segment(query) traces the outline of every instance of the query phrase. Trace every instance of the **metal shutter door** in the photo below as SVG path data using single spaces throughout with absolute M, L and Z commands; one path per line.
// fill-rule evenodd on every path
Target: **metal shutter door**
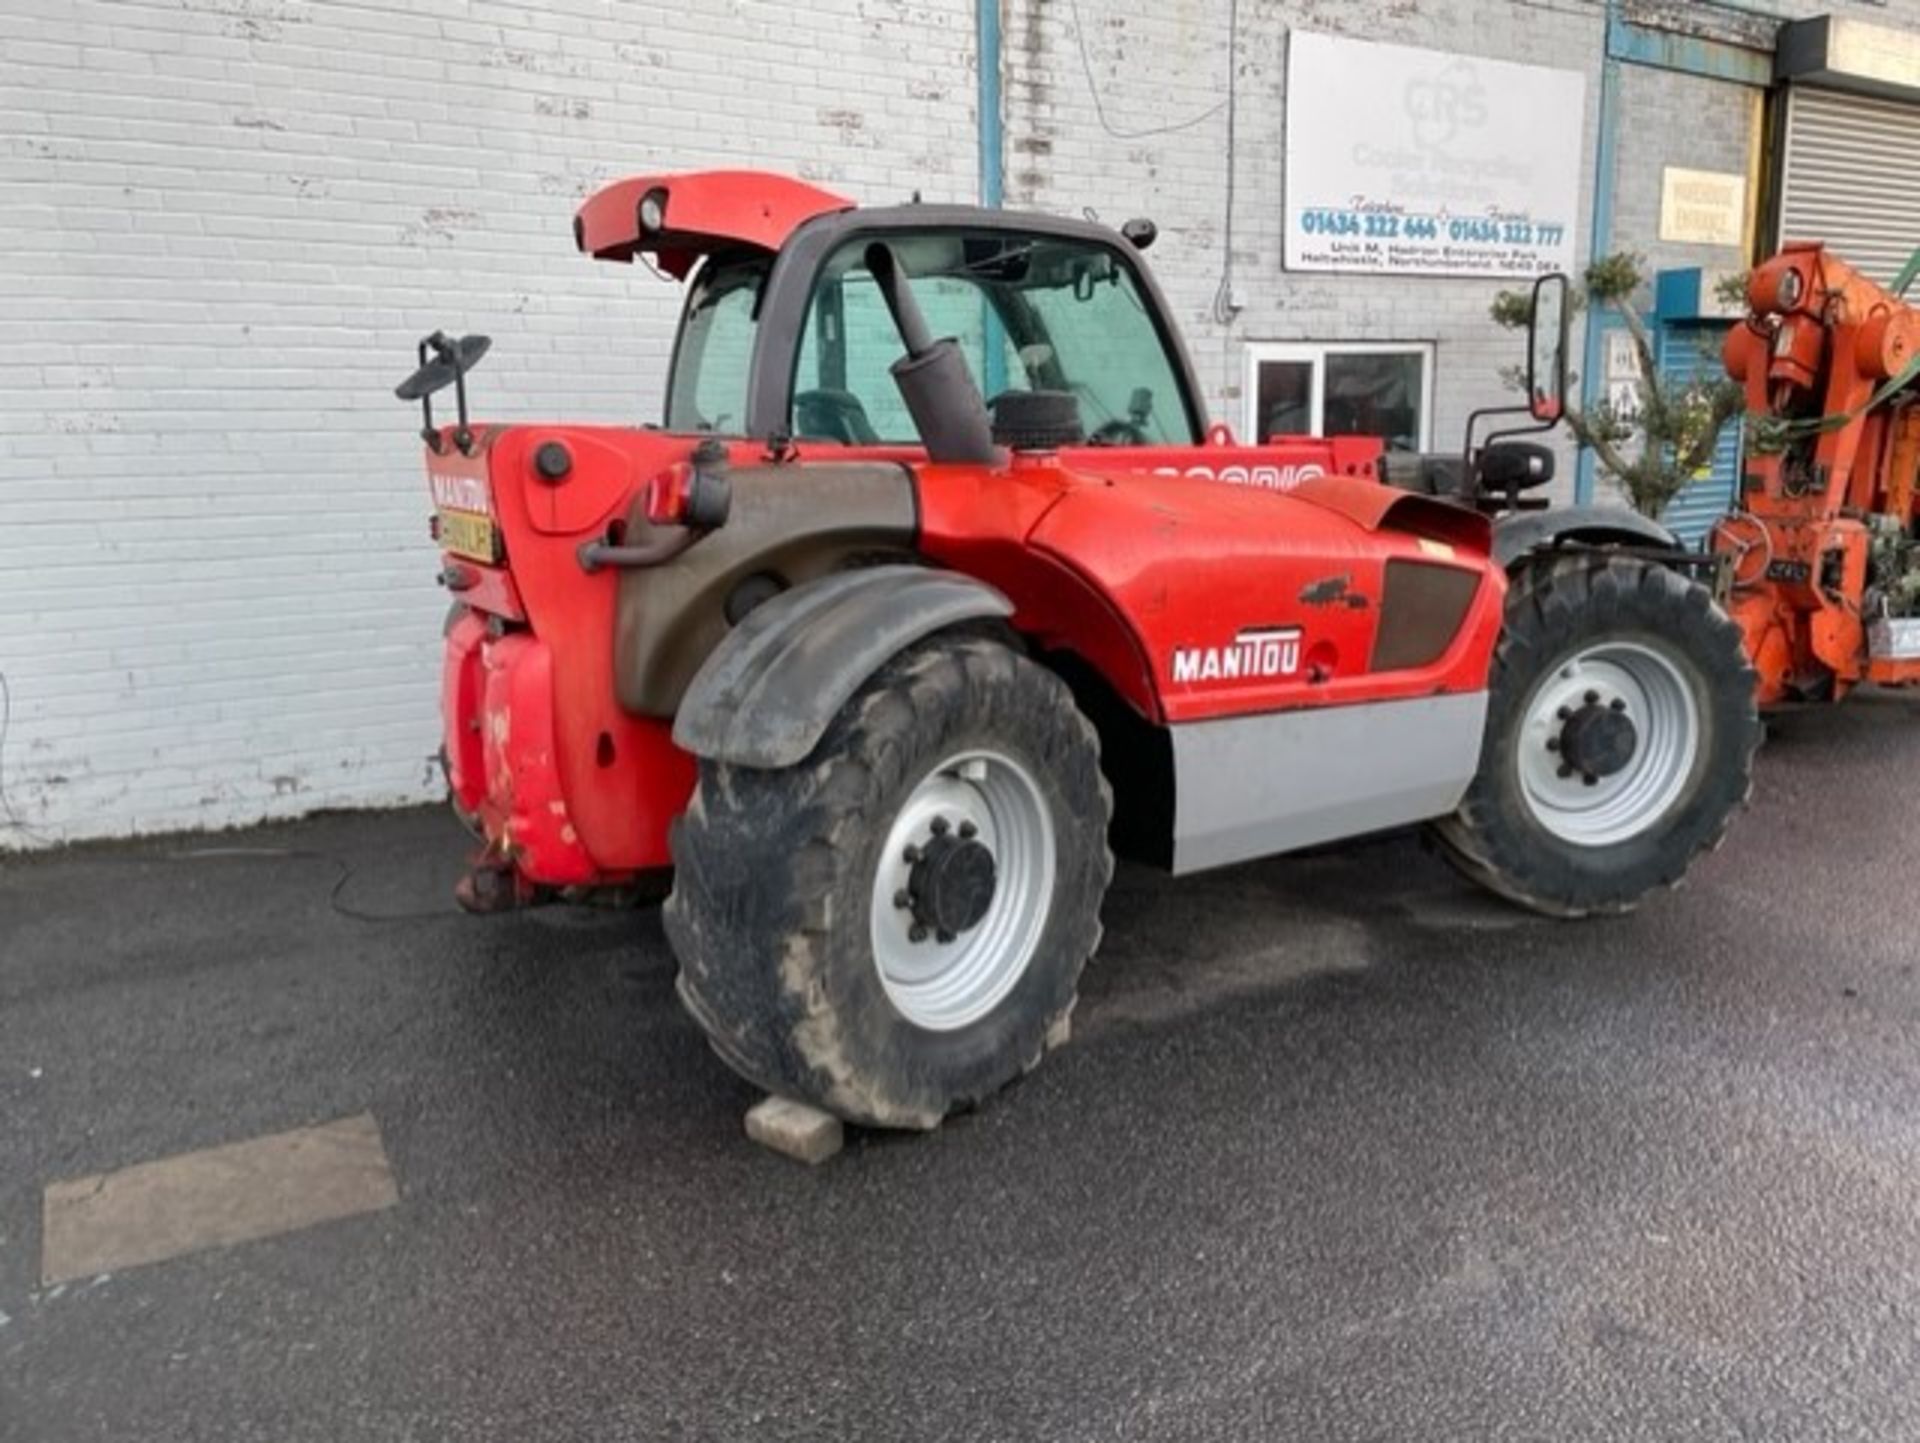
M 1709 465 L 1673 497 L 1660 520 L 1688 547 L 1701 548 L 1715 521 L 1731 509 L 1740 467 L 1741 421 L 1737 416 L 1723 427 Z M 1659 332 L 1657 366 L 1664 380 L 1681 385 L 1694 380 L 1718 381 L 1726 378 L 1720 349 L 1727 328 L 1719 325 L 1667 326 Z
M 1789 90 L 1781 187 L 1780 240 L 1823 240 L 1848 264 L 1884 286 L 1892 281 L 1920 241 L 1920 105 L 1797 86 Z

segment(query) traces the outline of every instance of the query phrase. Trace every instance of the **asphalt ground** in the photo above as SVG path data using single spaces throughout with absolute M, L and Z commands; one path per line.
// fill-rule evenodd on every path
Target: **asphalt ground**
M 438 813 L 367 815 L 0 862 L 0 1439 L 1477 1439 L 1907 1439 L 1920 1437 L 1920 785 L 1920 705 L 1873 698 L 1775 723 L 1751 811 L 1683 889 L 1620 921 L 1555 925 L 1478 896 L 1409 834 L 1179 881 L 1123 869 L 1069 1045 L 993 1107 L 922 1137 L 853 1134 L 840 1157 L 810 1170 L 746 1143 L 740 1119 L 755 1095 L 716 1063 L 676 1004 L 657 915 L 552 909 L 474 920 L 451 909 L 464 838 Z M 374 1119 L 399 1201 L 309 1228 L 55 1285 L 41 1284 L 44 1190 L 63 1180 L 364 1115 Z

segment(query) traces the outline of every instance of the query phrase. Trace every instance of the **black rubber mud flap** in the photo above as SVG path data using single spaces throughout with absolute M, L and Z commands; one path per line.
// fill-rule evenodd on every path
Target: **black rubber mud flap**
M 860 686 L 894 655 L 932 633 L 966 622 L 1007 618 L 1013 604 L 996 589 L 958 573 L 910 565 L 888 565 L 839 572 L 785 592 L 753 609 L 706 660 L 687 689 L 674 721 L 674 742 L 697 757 L 746 767 L 777 768 L 795 765 L 809 755 L 835 715 Z
M 1744 652 L 1740 630 L 1701 585 L 1652 560 L 1592 554 L 1536 559 L 1514 579 L 1489 684 L 1489 707 L 1479 769 L 1457 812 L 1432 826 L 1445 853 L 1466 875 L 1531 910 L 1562 918 L 1627 912 L 1653 890 L 1677 885 L 1697 856 L 1717 848 L 1750 794 L 1752 759 L 1762 735 L 1755 700 L 1755 677 Z M 1542 738 L 1528 733 L 1529 707 L 1572 659 L 1611 641 L 1656 650 L 1684 683 L 1697 731 L 1695 759 L 1671 799 L 1632 834 L 1585 843 L 1567 839 L 1544 825 L 1524 789 L 1521 748 L 1583 749 L 1602 773 L 1621 752 L 1597 701 L 1588 717 L 1578 696 Z
M 771 1093 L 808 1101 L 851 1121 L 893 1128 L 931 1128 L 952 1112 L 978 1104 L 1035 1066 L 1075 1002 L 1079 976 L 1100 941 L 1099 909 L 1114 867 L 1106 841 L 1113 795 L 1100 769 L 1097 736 L 1058 677 L 1001 642 L 977 635 L 948 633 L 926 639 L 886 664 L 841 707 L 815 750 L 797 766 L 774 770 L 703 760 L 693 800 L 673 829 L 675 880 L 663 921 L 680 965 L 678 993 L 724 1062 Z M 1056 839 L 1053 887 L 1030 956 L 1004 996 L 981 1016 L 941 1031 L 918 1025 L 894 1004 L 874 958 L 872 912 L 875 878 L 890 831 L 912 794 L 951 756 L 981 749 L 1015 759 L 1036 782 Z

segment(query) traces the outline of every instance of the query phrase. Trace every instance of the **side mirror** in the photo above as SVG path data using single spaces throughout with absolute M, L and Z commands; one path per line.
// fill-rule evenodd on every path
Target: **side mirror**
M 1567 362 L 1571 316 L 1568 279 L 1564 273 L 1554 272 L 1535 279 L 1528 332 L 1527 400 L 1530 413 L 1537 422 L 1553 423 L 1562 416 L 1567 389 Z

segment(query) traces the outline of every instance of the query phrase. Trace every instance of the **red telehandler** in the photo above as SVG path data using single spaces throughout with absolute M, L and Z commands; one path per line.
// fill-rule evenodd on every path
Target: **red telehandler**
M 1861 682 L 1905 686 L 1920 681 L 1920 500 L 1915 491 L 1920 461 L 1920 314 L 1817 243 L 1791 244 L 1749 273 L 1747 317 L 1729 333 L 1723 353 L 1729 374 L 1746 388 L 1749 411 L 1757 417 L 1737 507 L 1715 527 L 1711 547 L 1729 561 L 1731 610 L 1758 675 L 1760 705 L 1839 700 Z
M 1207 421 L 1193 367 L 1142 256 L 1154 229 L 931 204 L 870 209 L 778 175 L 718 171 L 623 180 L 590 197 L 574 221 L 580 250 L 690 278 L 660 426 L 484 425 L 468 419 L 466 377 L 486 341 L 429 336 L 400 396 L 419 402 L 445 582 L 444 750 L 454 804 L 484 841 L 464 899 L 485 906 L 672 876 L 665 914 L 684 1003 L 726 1062 L 763 1087 L 871 1125 L 929 1128 L 1032 1068 L 1074 1003 L 1117 851 L 1184 873 L 1421 821 L 1466 874 L 1524 905 L 1559 917 L 1625 911 L 1717 843 L 1746 794 L 1759 727 L 1739 633 L 1661 530 L 1623 511 L 1535 509 L 1517 493 L 1550 477 L 1552 452 L 1503 433 L 1462 458 L 1412 465 L 1407 487 L 1386 484 L 1375 440 L 1291 438 L 1244 446 Z M 1566 281 L 1537 285 L 1528 408 L 1537 430 L 1557 417 L 1565 387 Z M 451 387 L 457 415 L 435 422 L 431 398 Z

